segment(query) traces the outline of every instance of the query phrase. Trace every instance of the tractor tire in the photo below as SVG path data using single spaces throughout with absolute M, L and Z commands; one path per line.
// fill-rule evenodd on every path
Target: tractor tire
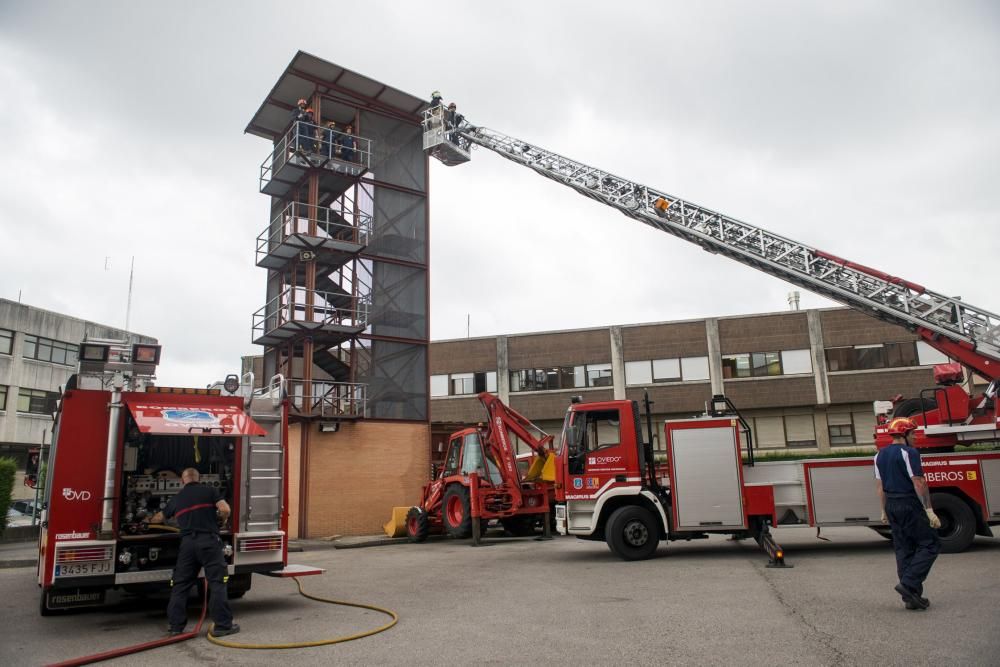
M 413 543 L 419 543 L 423 542 L 427 539 L 429 532 L 429 522 L 427 513 L 422 508 L 413 506 L 408 510 L 406 517 L 406 528 L 409 541 Z
M 935 399 L 925 398 L 911 398 L 901 401 L 893 407 L 892 418 L 903 417 L 911 417 L 921 413 L 926 410 L 933 410 L 938 408 Z
M 659 529 L 651 513 L 643 507 L 630 505 L 615 510 L 611 515 L 607 523 L 606 532 L 606 541 L 611 551 L 622 559 L 627 561 L 644 560 L 650 558 L 656 551 L 659 539 Z
M 976 530 L 976 521 L 972 510 L 965 501 L 951 494 L 938 492 L 931 494 L 932 507 L 941 521 L 941 528 L 937 530 L 941 543 L 941 553 L 958 553 L 967 549 L 973 542 Z
M 451 537 L 462 539 L 470 537 L 472 533 L 472 521 L 469 488 L 458 484 L 453 484 L 445 491 L 442 502 L 442 521 L 446 534 Z
M 525 515 L 506 518 L 501 520 L 504 529 L 513 536 L 518 537 L 524 537 L 536 534 L 536 515 Z

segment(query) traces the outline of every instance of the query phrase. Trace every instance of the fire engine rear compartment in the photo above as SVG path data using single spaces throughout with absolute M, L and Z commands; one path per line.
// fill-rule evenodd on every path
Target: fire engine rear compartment
M 144 532 L 140 522 L 157 511 L 161 511 L 182 486 L 180 479 L 183 470 L 189 468 L 199 470 L 201 484 L 217 489 L 225 500 L 232 505 L 234 501 L 233 488 L 237 446 L 232 438 L 207 435 L 158 435 L 139 432 L 131 415 L 126 415 L 126 425 L 122 451 L 122 474 L 120 483 L 118 525 L 122 535 Z

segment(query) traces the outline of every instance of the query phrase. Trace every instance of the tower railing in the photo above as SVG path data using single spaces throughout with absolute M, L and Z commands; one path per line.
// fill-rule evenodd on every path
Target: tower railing
M 293 167 L 292 172 L 304 168 L 319 168 L 350 175 L 359 175 L 371 166 L 374 142 L 369 138 L 301 121 L 294 121 L 288 131 L 275 143 L 274 148 L 260 166 L 260 189 L 263 193 L 267 184 L 282 174 L 286 167 Z
M 349 383 L 318 380 L 306 382 L 305 380 L 292 378 L 289 382 L 290 392 L 289 398 L 294 411 L 304 416 L 317 416 L 325 418 L 360 418 L 365 416 L 367 405 L 367 385 L 362 383 Z
M 326 326 L 332 326 L 344 328 L 364 328 L 367 324 L 370 306 L 370 295 L 360 295 L 352 299 L 352 304 L 348 307 L 331 305 L 342 299 L 343 295 L 333 292 L 328 292 L 297 287 L 288 287 L 253 314 L 252 321 L 252 340 L 256 341 L 287 325 L 309 325 L 301 328 L 312 330 Z
M 310 205 L 298 202 L 291 202 L 273 217 L 269 226 L 258 235 L 256 251 L 258 262 L 271 251 L 292 235 L 302 235 L 360 245 L 367 246 L 372 229 L 372 215 L 363 212 L 341 211 L 332 208 Z

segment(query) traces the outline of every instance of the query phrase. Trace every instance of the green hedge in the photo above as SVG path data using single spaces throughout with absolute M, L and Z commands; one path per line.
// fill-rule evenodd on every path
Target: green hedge
M 0 535 L 6 530 L 7 524 L 7 513 L 12 497 L 17 467 L 15 460 L 11 458 L 0 458 Z

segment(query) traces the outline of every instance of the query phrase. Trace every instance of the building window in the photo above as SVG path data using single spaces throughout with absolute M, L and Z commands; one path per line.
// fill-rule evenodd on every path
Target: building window
M 812 414 L 804 414 L 802 415 L 786 415 L 784 418 L 784 424 L 786 444 L 788 448 L 815 448 L 817 445 L 814 424 L 814 420 Z
M 774 416 L 772 417 L 757 417 L 753 419 L 755 442 L 756 446 L 762 448 L 777 448 L 784 447 L 786 442 L 784 429 L 785 425 L 782 416 Z
M 647 385 L 653 383 L 651 361 L 646 360 L 644 361 L 633 361 L 625 362 L 626 385 Z
M 724 355 L 722 360 L 723 372 L 723 377 L 727 379 L 736 378 L 777 376 L 782 374 L 781 356 L 779 352 L 754 352 L 731 355 Z
M 849 412 L 842 414 L 828 414 L 828 420 L 829 432 L 831 445 L 852 445 L 856 443 L 852 416 Z
M 557 390 L 587 387 L 610 387 L 613 383 L 611 363 L 574 366 L 539 368 L 510 371 L 510 392 Z
M 8 391 L 8 387 L 0 384 L 0 411 L 6 410 L 6 404 Z
M 684 358 L 662 359 L 647 361 L 634 361 L 625 363 L 626 385 L 632 386 L 666 382 L 709 380 L 708 357 L 686 357 Z
M 912 341 L 879 344 L 826 348 L 826 355 L 828 367 L 831 372 L 842 371 L 867 370 L 890 368 L 911 367 L 920 365 L 917 343 Z
M 923 341 L 917 341 L 916 344 L 918 360 L 919 365 L 923 366 L 940 364 L 949 362 L 950 360 L 947 356 L 943 354 Z
M 652 373 L 654 382 L 664 382 L 677 381 L 681 380 L 681 372 L 679 359 L 661 359 L 652 361 Z
M 22 348 L 22 353 L 25 358 L 66 365 L 75 365 L 77 361 L 77 346 L 59 341 L 32 335 L 25 335 Z
M 605 387 L 613 385 L 612 370 L 611 364 L 597 364 L 586 366 L 587 387 Z M 655 379 L 655 371 L 654 373 L 654 381 Z
M 432 375 L 430 378 L 430 391 L 431 397 L 439 397 L 448 395 L 448 375 Z
M 808 349 L 801 349 L 797 350 L 785 350 L 781 351 L 781 365 L 783 373 L 787 375 L 800 374 L 811 374 L 813 371 L 811 359 L 811 351 Z
M 710 380 L 708 356 L 699 356 L 697 357 L 687 357 L 681 358 L 681 363 L 682 379 L 686 381 Z
M 21 388 L 19 391 L 17 407 L 18 412 L 35 414 L 50 415 L 54 412 L 55 402 L 59 398 L 59 393 L 39 390 Z
M 14 332 L 6 329 L 0 329 L 0 354 L 12 354 L 13 344 Z
M 435 397 L 477 394 L 484 391 L 496 392 L 496 372 L 491 370 L 486 372 L 475 372 L 435 375 L 431 375 L 431 396 Z

